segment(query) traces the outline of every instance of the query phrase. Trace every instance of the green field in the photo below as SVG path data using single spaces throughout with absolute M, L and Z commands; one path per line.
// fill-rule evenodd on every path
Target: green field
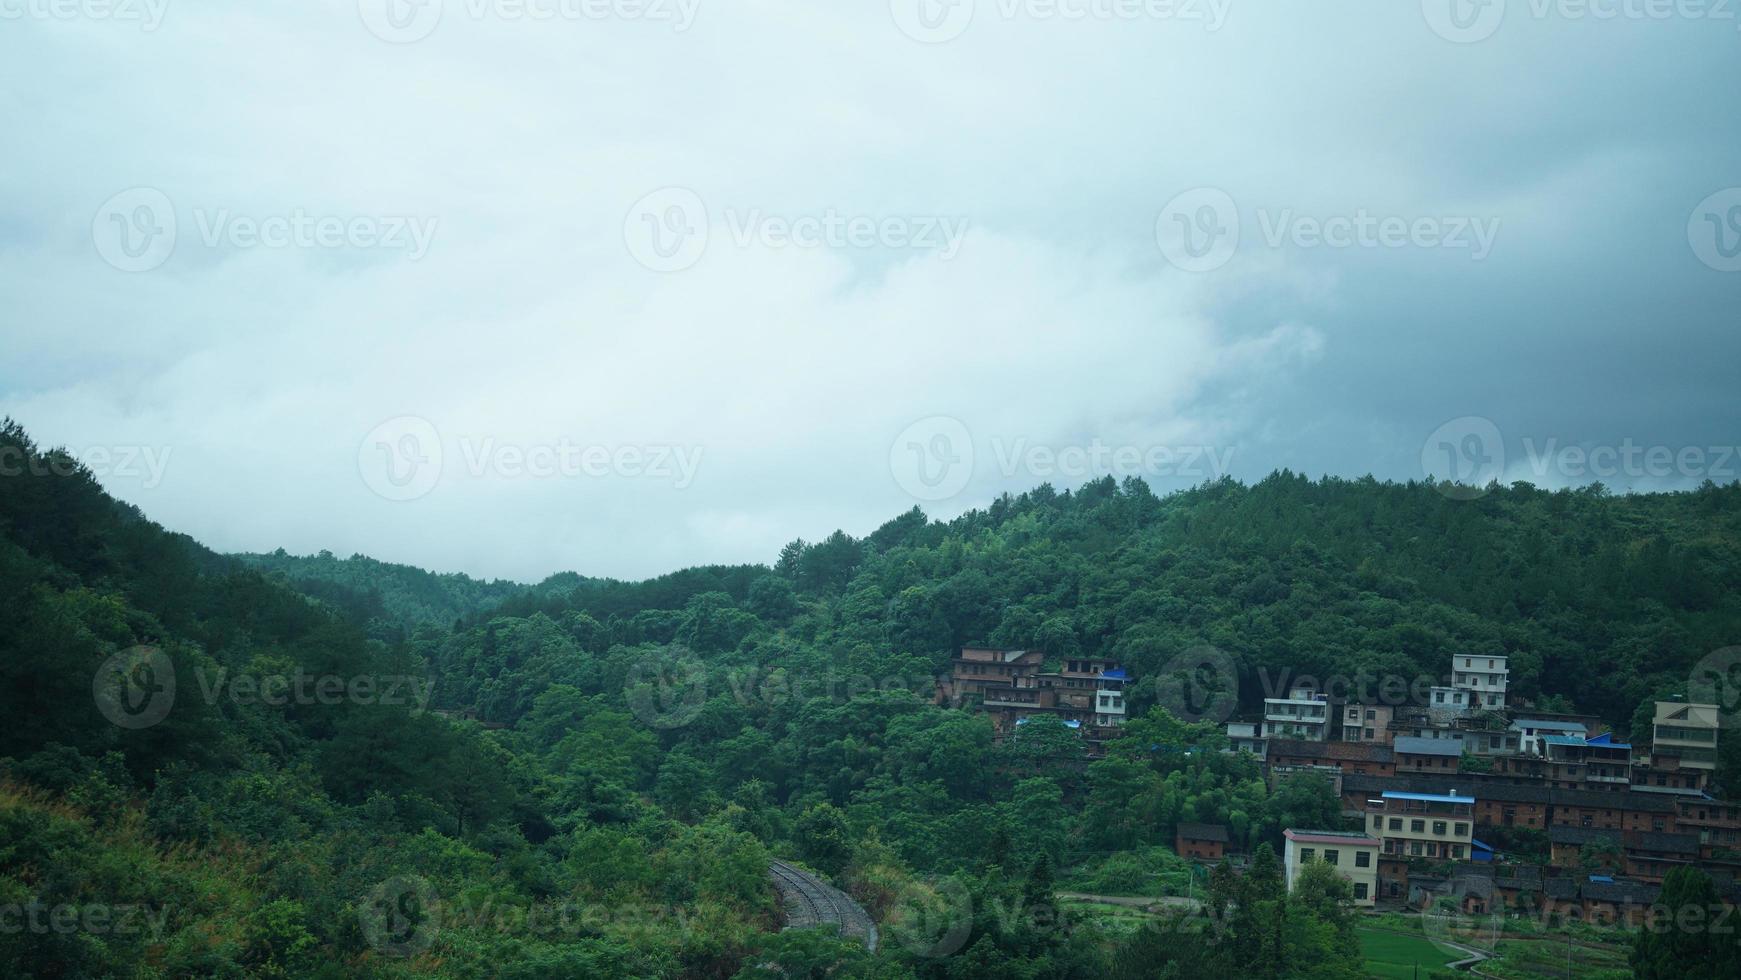
M 1416 965 L 1420 968 L 1418 975 L 1423 977 L 1462 957 L 1449 954 L 1424 937 L 1406 935 L 1362 926 L 1359 931 L 1366 969 L 1370 976 L 1385 978 L 1413 978 L 1417 976 Z

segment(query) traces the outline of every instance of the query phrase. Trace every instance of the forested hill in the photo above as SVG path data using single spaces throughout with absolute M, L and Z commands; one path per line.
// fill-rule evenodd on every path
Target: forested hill
M 492 610 L 510 596 L 533 591 L 533 587 L 506 580 L 481 580 L 457 573 L 440 574 L 407 565 L 383 562 L 359 554 L 341 560 L 328 551 L 300 557 L 279 549 L 269 554 L 235 554 L 237 560 L 339 609 L 354 620 L 383 620 L 409 627 L 430 623 L 453 624 L 456 620 Z M 540 587 L 570 590 L 581 581 L 578 575 L 555 576 Z
M 1262 698 L 1264 676 L 1445 675 L 1453 653 L 1509 654 L 1514 693 L 1600 715 L 1624 731 L 1642 701 L 1683 689 L 1694 662 L 1741 639 L 1741 485 L 1714 486 L 1677 494 L 1611 495 L 1599 487 L 1549 493 L 1524 484 L 1491 488 L 1477 500 L 1455 499 L 1431 484 L 1307 478 L 1283 471 L 1249 487 L 1227 480 L 1157 499 L 1141 481 L 1100 480 L 1071 493 L 1043 487 L 942 524 L 914 509 L 859 540 L 838 532 L 819 543 L 787 545 L 772 568 L 696 569 L 640 584 L 597 581 L 507 599 L 496 629 L 541 612 L 585 649 L 683 642 L 716 661 L 815 667 L 819 663 L 943 669 L 952 650 L 967 642 L 1043 647 L 1056 657 L 1080 652 L 1117 656 L 1142 677 L 1186 649 L 1206 641 L 1238 658 L 1247 706 Z M 464 652 L 485 634 L 476 629 L 434 660 L 458 658 L 466 672 L 492 670 Z M 524 705 L 480 704 L 510 721 Z
M 1453 652 L 1509 653 L 1515 692 L 1626 722 L 1642 698 L 1684 691 L 1691 664 L 1740 635 L 1735 485 L 1653 497 L 1495 487 L 1478 500 L 1452 500 L 1432 486 L 1274 476 L 1248 488 L 1228 480 L 1159 499 L 1139 482 L 1102 480 L 1065 494 L 1045 487 L 942 524 L 910 510 L 859 541 L 842 533 L 786 547 L 771 565 L 690 569 L 638 584 L 563 576 L 523 591 L 419 575 L 370 560 L 273 563 L 219 556 L 106 496 L 91 475 L 7 423 L 1 435 L 0 503 L 0 907 L 130 907 L 154 925 L 141 931 L 0 931 L 0 959 L 22 975 L 909 977 L 1359 976 L 1360 951 L 1334 875 L 1287 895 L 1271 852 L 1284 826 L 1337 827 L 1341 807 L 1327 780 L 1294 778 L 1272 793 L 1251 757 L 1192 750 L 1217 744 L 1216 726 L 1179 724 L 1135 684 L 1127 732 L 1091 763 L 1074 732 L 1041 718 L 1000 742 L 984 715 L 935 706 L 933 680 L 963 641 L 1116 654 L 1142 679 L 1180 652 L 1207 641 L 1238 658 L 1246 701 L 1263 697 L 1257 672 L 1444 674 Z M 1163 848 L 1181 821 L 1218 823 L 1255 855 L 1252 874 L 1210 882 L 1216 901 L 1243 910 L 1224 930 L 1127 934 L 1052 908 L 1055 872 L 1092 891 L 1146 887 L 1181 870 Z M 848 891 L 879 921 L 879 952 L 815 933 L 783 933 L 766 874 L 769 856 L 802 862 Z M 1718 777 L 1733 780 L 1729 745 Z

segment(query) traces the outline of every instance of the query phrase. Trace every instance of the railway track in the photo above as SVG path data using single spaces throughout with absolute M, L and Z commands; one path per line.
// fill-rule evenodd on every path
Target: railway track
M 781 898 L 786 918 L 786 929 L 811 927 L 830 924 L 835 925 L 841 935 L 859 938 L 872 953 L 877 949 L 878 932 L 868 913 L 847 895 L 808 872 L 782 861 L 774 860 L 769 863 L 770 878 Z

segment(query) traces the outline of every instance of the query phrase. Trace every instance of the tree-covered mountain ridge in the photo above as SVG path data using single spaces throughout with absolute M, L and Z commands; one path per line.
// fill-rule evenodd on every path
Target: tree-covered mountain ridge
M 791 543 L 771 565 L 694 568 L 640 583 L 564 576 L 498 597 L 463 586 L 421 597 L 431 616 L 385 598 L 421 577 L 369 561 L 311 563 L 333 581 L 217 554 L 106 495 L 93 477 L 6 423 L 0 443 L 33 463 L 0 470 L 0 718 L 0 911 L 118 909 L 146 929 L 0 930 L 0 956 L 25 975 L 1098 977 L 1152 975 L 1170 962 L 1179 976 L 1356 976 L 1360 958 L 1334 875 L 1304 895 L 1283 895 L 1271 870 L 1219 886 L 1242 911 L 1221 933 L 1120 931 L 1051 908 L 1055 872 L 1094 890 L 1138 887 L 1182 873 L 1165 849 L 1178 822 L 1219 822 L 1261 859 L 1286 826 L 1335 827 L 1341 807 L 1328 782 L 1301 777 L 1272 792 L 1251 758 L 1192 749 L 1215 742 L 1214 725 L 1183 725 L 1133 696 L 1127 732 L 1096 762 L 1062 725 L 1030 724 L 1020 738 L 997 740 L 986 716 L 934 704 L 929 683 L 967 641 L 1118 656 L 1143 678 L 1183 650 L 1208 642 L 1236 657 L 1251 701 L 1261 672 L 1442 674 L 1455 651 L 1509 652 L 1515 691 L 1625 721 L 1643 696 L 1684 692 L 1689 665 L 1736 633 L 1735 486 L 1639 497 L 1494 486 L 1478 500 L 1453 499 L 1430 485 L 1276 475 L 1247 487 L 1228 480 L 1161 497 L 1136 480 L 1030 491 L 941 523 L 913 508 L 866 536 Z M 770 855 L 803 862 L 845 889 L 876 918 L 887 939 L 876 953 L 816 933 L 783 933 L 766 872 Z M 163 656 L 140 690 L 156 717 L 107 716 L 101 692 L 114 659 L 145 648 Z M 946 931 L 929 937 L 912 924 L 942 902 Z M 435 711 L 383 691 L 430 690 Z
M 1305 477 L 1285 470 L 1247 487 L 1230 478 L 1159 497 L 1140 480 L 1103 478 L 1070 492 L 1042 486 L 947 521 L 930 521 L 917 506 L 860 539 L 839 531 L 816 543 L 789 543 L 772 566 L 696 567 L 639 583 L 561 575 L 464 614 L 459 633 L 542 615 L 593 647 L 688 641 L 699 654 L 729 662 L 756 658 L 771 643 L 825 639 L 840 667 L 884 658 L 945 672 L 949 655 L 966 642 L 1044 648 L 1056 659 L 1079 653 L 1117 657 L 1140 678 L 1204 642 L 1229 653 L 1240 666 L 1242 699 L 1250 707 L 1284 677 L 1443 677 L 1457 652 L 1510 655 L 1513 691 L 1534 701 L 1573 704 L 1625 730 L 1639 704 L 1662 694 L 1681 693 L 1695 662 L 1741 638 L 1741 537 L 1737 533 L 1741 483 L 1675 493 L 1611 494 L 1600 486 L 1549 492 L 1523 483 L 1489 486 L 1477 500 L 1432 483 Z

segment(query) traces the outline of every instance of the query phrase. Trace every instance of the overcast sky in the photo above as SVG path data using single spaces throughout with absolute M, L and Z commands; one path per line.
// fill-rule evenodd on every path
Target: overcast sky
M 916 503 L 942 518 L 1045 481 L 1071 487 L 1106 471 L 1172 490 L 1226 473 L 1251 481 L 1275 469 L 1408 479 L 1434 474 L 1649 489 L 1740 478 L 1741 404 L 1741 11 L 1599 0 L 1595 10 L 1534 0 L 1142 0 L 268 0 L 0 0 L 0 412 L 87 459 L 112 492 L 219 550 L 361 553 L 439 570 L 534 580 L 559 570 L 637 578 L 700 563 L 771 561 L 786 540 L 869 530 Z

